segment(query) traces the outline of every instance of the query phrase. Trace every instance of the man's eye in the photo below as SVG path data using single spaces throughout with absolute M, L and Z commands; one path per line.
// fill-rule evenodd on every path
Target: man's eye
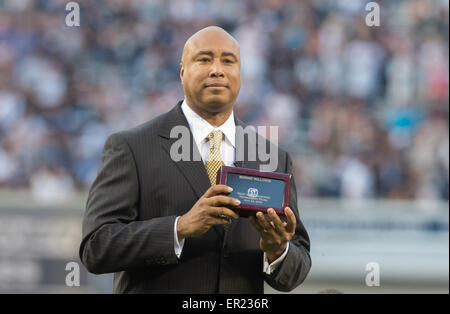
M 200 59 L 199 60 L 199 61 L 203 62 L 207 62 L 211 59 L 207 58 L 202 58 Z
M 225 59 L 224 62 L 227 63 L 233 63 L 233 61 L 229 59 Z

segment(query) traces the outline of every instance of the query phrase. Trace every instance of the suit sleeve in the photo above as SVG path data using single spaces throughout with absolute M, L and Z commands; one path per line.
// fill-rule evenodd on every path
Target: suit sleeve
M 126 141 L 120 133 L 110 136 L 106 142 L 102 155 L 102 163 L 96 179 L 90 189 L 87 201 L 82 230 L 82 240 L 79 252 L 81 261 L 90 272 L 97 274 L 123 271 L 130 268 L 179 263 L 174 251 L 174 230 L 175 216 L 161 217 L 143 221 L 138 221 L 139 209 L 139 186 L 137 170 L 133 155 Z
M 287 292 L 292 290 L 301 284 L 305 279 L 311 267 L 310 248 L 310 242 L 309 237 L 305 228 L 299 217 L 299 214 L 297 202 L 297 192 L 294 178 L 292 177 L 290 189 L 290 207 L 293 211 L 296 217 L 296 226 L 295 233 L 289 244 L 289 248 L 287 254 L 282 262 L 271 275 L 264 274 L 266 282 L 276 290 Z M 292 161 L 289 154 L 286 154 L 286 173 L 292 173 Z

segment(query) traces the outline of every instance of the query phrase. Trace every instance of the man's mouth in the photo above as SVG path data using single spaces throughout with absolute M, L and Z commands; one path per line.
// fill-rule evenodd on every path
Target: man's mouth
M 208 83 L 210 84 L 205 84 L 205 88 L 227 88 L 229 87 L 225 84 L 221 83 Z

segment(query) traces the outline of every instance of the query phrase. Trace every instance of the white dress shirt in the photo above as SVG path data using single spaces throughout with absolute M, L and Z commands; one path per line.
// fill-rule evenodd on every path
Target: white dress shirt
M 233 110 L 228 119 L 222 125 L 215 127 L 210 124 L 191 109 L 184 99 L 181 108 L 187 120 L 195 142 L 201 155 L 204 165 L 208 159 L 209 145 L 208 135 L 215 130 L 221 130 L 225 136 L 224 140 L 221 144 L 221 150 L 222 160 L 226 166 L 233 166 L 235 161 L 235 138 L 236 128 Z M 263 267 L 263 271 L 268 274 L 271 274 L 284 259 L 287 253 L 289 246 L 289 242 L 283 254 L 276 260 L 269 265 L 266 253 L 264 253 Z M 180 257 L 184 243 L 184 238 L 179 244 L 177 232 L 177 224 L 179 217 L 177 217 L 175 221 L 174 230 L 174 240 L 175 252 L 178 258 Z

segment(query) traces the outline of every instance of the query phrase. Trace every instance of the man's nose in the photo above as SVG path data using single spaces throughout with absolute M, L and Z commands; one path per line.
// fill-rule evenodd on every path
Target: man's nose
M 210 70 L 210 77 L 224 77 L 224 74 L 222 66 L 220 60 L 215 60 L 212 65 L 211 69 Z

